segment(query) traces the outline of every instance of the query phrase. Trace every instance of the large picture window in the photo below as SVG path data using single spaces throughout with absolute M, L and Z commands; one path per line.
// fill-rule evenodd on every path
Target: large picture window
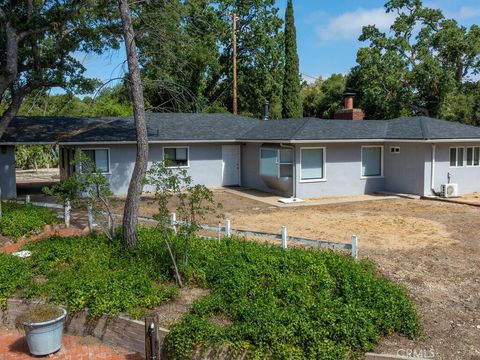
M 464 165 L 464 148 L 462 147 L 453 147 L 451 148 L 450 149 L 450 167 L 463 167 Z
M 364 146 L 361 150 L 361 163 L 362 161 L 361 176 L 364 177 L 379 177 L 383 176 L 383 146 Z
M 188 147 L 165 147 L 163 155 L 166 167 L 185 167 L 189 166 L 188 155 Z
M 109 166 L 109 149 L 82 149 L 82 151 L 92 162 L 95 166 L 98 172 L 107 173 L 110 171 Z M 93 169 L 87 169 L 84 167 L 81 171 L 88 171 L 92 173 Z
M 301 172 L 300 180 L 304 181 L 308 181 L 323 180 L 325 177 L 325 148 L 301 148 L 300 152 L 301 162 Z

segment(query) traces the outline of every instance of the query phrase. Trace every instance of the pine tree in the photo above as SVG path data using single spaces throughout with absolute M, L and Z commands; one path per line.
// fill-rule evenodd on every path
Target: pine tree
M 282 115 L 285 118 L 290 118 L 301 117 L 303 112 L 300 94 L 299 61 L 297 52 L 296 33 L 293 10 L 293 5 L 292 0 L 288 0 L 285 16 L 285 70 L 283 86 Z

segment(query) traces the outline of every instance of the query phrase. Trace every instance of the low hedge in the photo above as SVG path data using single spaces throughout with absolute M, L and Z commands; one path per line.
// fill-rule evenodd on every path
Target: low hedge
M 31 204 L 20 204 L 12 202 L 2 203 L 2 216 L 0 219 L 0 233 L 5 236 L 13 238 L 15 240 L 25 235 L 29 235 L 34 231 L 42 229 L 46 225 L 58 223 L 57 215 L 49 209 L 42 207 L 35 206 Z

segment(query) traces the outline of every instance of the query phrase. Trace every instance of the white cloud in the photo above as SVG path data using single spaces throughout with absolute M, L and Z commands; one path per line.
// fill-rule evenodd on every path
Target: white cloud
M 460 8 L 456 17 L 458 16 L 458 19 L 463 20 L 474 18 L 476 17 L 480 17 L 480 7 L 471 7 L 465 6 Z
M 393 23 L 396 15 L 392 13 L 386 13 L 384 8 L 382 6 L 381 8 L 365 9 L 360 8 L 352 12 L 344 13 L 330 20 L 326 26 L 322 25 L 317 25 L 316 30 L 320 38 L 325 41 L 343 39 L 356 39 L 361 33 L 362 27 L 368 25 L 376 25 L 381 30 L 387 30 Z

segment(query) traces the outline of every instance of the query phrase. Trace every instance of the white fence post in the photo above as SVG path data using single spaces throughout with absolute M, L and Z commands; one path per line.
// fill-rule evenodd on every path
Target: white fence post
M 231 238 L 231 224 L 230 220 L 226 220 L 225 225 L 225 236 L 229 238 L 230 236 Z
M 281 237 L 282 235 L 281 246 L 283 249 L 287 249 L 287 228 L 286 226 L 282 226 Z
M 93 230 L 93 225 L 94 219 L 92 206 L 90 205 L 88 205 L 87 208 L 87 213 L 88 227 L 90 232 L 94 231 Z
M 64 205 L 64 220 L 65 226 L 67 229 L 70 225 L 70 216 L 71 206 L 70 201 L 67 200 Z
M 355 260 L 358 259 L 358 239 L 356 235 L 352 235 L 352 252 L 352 256 Z
M 172 229 L 176 234 L 177 229 L 176 228 L 176 215 L 175 213 L 171 213 L 170 220 L 170 224 Z
M 25 200 L 25 204 L 29 204 L 31 200 L 30 197 L 30 195 L 26 195 Z

